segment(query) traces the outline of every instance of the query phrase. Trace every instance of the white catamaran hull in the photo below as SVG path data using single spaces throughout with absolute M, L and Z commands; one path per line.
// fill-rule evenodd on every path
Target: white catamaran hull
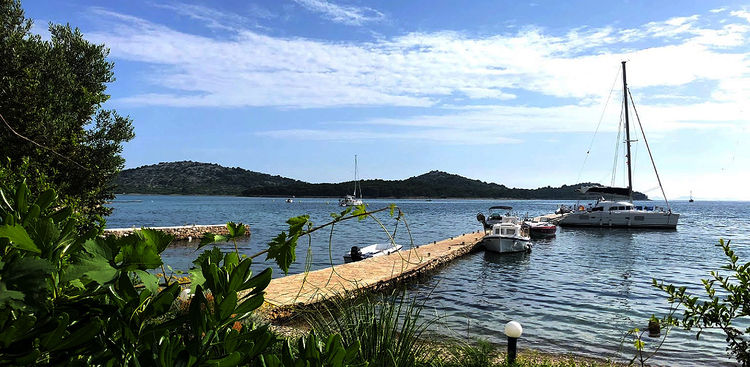
M 638 211 L 600 212 L 574 212 L 565 214 L 557 223 L 561 227 L 614 227 L 637 228 L 650 228 L 675 229 L 679 218 L 679 214 L 666 212 Z
M 530 244 L 529 240 L 509 237 L 486 236 L 483 241 L 486 250 L 499 253 L 530 252 Z

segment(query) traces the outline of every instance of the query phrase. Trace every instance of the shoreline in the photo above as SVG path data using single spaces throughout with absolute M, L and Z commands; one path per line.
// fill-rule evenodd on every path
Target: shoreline
M 363 200 L 373 199 L 378 200 L 421 200 L 425 201 L 444 200 L 504 200 L 521 201 L 544 200 L 566 201 L 570 200 L 581 201 L 594 201 L 597 199 L 563 198 L 524 198 L 502 197 L 436 197 L 418 196 L 416 197 L 373 197 L 363 198 Z M 273 195 L 257 196 L 229 195 L 230 194 L 166 194 L 144 193 L 119 193 L 115 195 L 161 196 L 189 197 L 191 196 L 204 197 L 216 197 L 239 198 L 256 198 L 279 199 L 286 199 L 290 196 Z M 340 199 L 339 197 L 325 196 L 295 196 L 294 199 L 331 199 L 336 200 Z M 651 199 L 635 200 L 633 201 L 655 201 Z M 109 203 L 117 200 L 115 199 Z

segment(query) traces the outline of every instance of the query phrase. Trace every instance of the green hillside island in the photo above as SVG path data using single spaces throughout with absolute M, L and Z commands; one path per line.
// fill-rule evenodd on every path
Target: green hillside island
M 354 185 L 352 181 L 337 183 L 312 183 L 246 170 L 238 167 L 230 168 L 215 164 L 187 161 L 162 163 L 123 170 L 116 181 L 117 193 L 152 194 L 212 195 L 299 197 L 340 197 L 351 192 Z M 360 181 L 366 198 L 496 198 L 519 199 L 592 199 L 576 191 L 582 186 L 594 184 L 589 183 L 532 189 L 510 188 L 503 185 L 476 180 L 440 171 L 433 171 L 403 180 L 385 180 L 377 179 Z M 645 194 L 638 192 L 633 192 L 633 200 L 649 200 Z

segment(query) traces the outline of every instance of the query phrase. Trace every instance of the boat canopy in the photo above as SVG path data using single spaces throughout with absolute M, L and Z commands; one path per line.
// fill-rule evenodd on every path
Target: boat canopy
M 620 187 L 598 186 L 586 186 L 588 187 L 583 187 L 578 190 L 582 193 L 587 194 L 611 194 L 615 195 L 626 196 L 626 197 L 630 195 L 630 190 L 626 187 Z
M 501 210 L 512 210 L 512 207 L 508 206 L 493 206 L 488 209 L 490 210 L 496 210 L 494 209 Z

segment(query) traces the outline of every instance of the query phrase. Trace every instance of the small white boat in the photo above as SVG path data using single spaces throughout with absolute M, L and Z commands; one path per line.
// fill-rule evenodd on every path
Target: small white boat
M 345 197 L 339 200 L 339 206 L 345 207 L 348 206 L 358 206 L 363 204 L 362 200 L 352 195 L 346 195 Z
M 504 217 L 502 222 L 492 225 L 491 231 L 482 239 L 486 250 L 499 253 L 531 252 L 531 244 L 528 226 L 523 226 L 518 218 L 512 217 Z
M 390 243 L 380 243 L 363 247 L 353 246 L 349 252 L 343 256 L 346 264 L 347 263 L 353 262 L 369 258 L 386 255 L 396 252 L 401 250 L 403 246 L 401 245 Z
M 287 200 L 286 198 L 286 203 L 293 203 L 293 199 L 292 198 L 288 198 Z

